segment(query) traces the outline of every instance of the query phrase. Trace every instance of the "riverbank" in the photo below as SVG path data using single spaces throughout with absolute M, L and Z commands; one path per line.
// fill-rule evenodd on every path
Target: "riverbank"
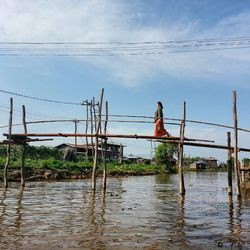
M 92 174 L 92 162 L 69 162 L 57 161 L 53 160 L 53 164 L 48 162 L 47 161 L 46 165 L 44 161 L 42 165 L 40 161 L 39 164 L 31 166 L 31 165 L 26 166 L 25 175 L 25 179 L 28 181 L 58 180 L 69 179 L 81 179 L 90 178 Z M 134 176 L 153 175 L 157 174 L 168 173 L 162 165 L 133 164 L 128 164 L 110 163 L 107 166 L 107 175 L 116 177 L 121 176 Z M 21 176 L 20 167 L 15 166 L 9 167 L 8 173 L 8 177 L 9 181 L 19 181 Z M 97 176 L 102 176 L 103 170 L 103 166 L 104 165 L 100 164 L 96 171 Z M 3 165 L 2 167 L 2 171 L 0 171 L 0 179 L 4 178 L 3 177 Z
M 25 169 L 25 177 L 26 181 L 38 181 L 55 180 L 80 179 L 91 178 L 92 174 L 92 170 L 93 162 L 89 161 L 80 160 L 73 162 L 58 160 L 52 158 L 50 159 L 38 159 L 40 160 L 28 159 L 26 160 Z M 117 162 L 107 162 L 107 177 L 132 176 L 140 176 L 161 174 L 172 173 L 177 173 L 178 171 L 177 166 L 171 168 L 171 170 L 167 169 L 162 165 L 154 165 L 138 163 L 125 164 L 121 164 Z M 21 164 L 20 160 L 16 160 L 12 160 L 8 170 L 8 181 L 20 181 L 21 175 Z M 0 157 L 0 179 L 3 179 L 4 159 Z M 102 176 L 103 172 L 103 164 L 99 162 L 96 173 L 97 176 Z M 201 172 L 217 172 L 219 171 L 209 169 Z M 185 168 L 185 172 L 191 172 L 195 171 Z M 220 169 L 220 172 L 226 171 L 224 169 Z

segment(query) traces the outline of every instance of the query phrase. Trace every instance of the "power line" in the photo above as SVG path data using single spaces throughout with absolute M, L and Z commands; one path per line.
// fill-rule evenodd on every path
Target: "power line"
M 42 98 L 35 97 L 22 94 L 18 93 L 16 93 L 0 89 L 0 92 L 8 94 L 17 96 L 26 98 L 34 100 L 43 101 L 47 102 L 60 104 L 71 105 L 83 105 L 80 103 L 68 102 L 55 100 Z
M 229 50 L 246 49 L 250 49 L 250 44 L 249 46 L 245 46 L 225 47 L 220 48 L 200 49 L 187 50 L 171 51 L 167 51 L 151 52 L 121 53 L 71 53 L 73 54 L 65 53 L 35 53 L 31 54 L 21 53 L 0 53 L 0 56 L 13 56 L 15 57 L 20 56 L 41 57 L 49 56 L 66 57 L 90 57 L 111 56 L 132 56 L 153 55 L 171 54 L 180 53 L 194 53 L 201 52 L 216 51 Z M 73 104 L 73 103 L 68 103 L 56 101 L 59 103 L 69 104 Z M 74 104 L 75 105 L 80 105 L 78 104 Z
M 34 114 L 34 112 L 26 111 L 26 113 L 28 116 L 35 117 L 43 118 L 58 119 L 67 119 L 61 116 L 56 115 L 56 116 L 45 114 L 35 112 Z M 0 104 L 0 110 L 1 108 L 3 112 L 8 113 L 9 113 L 9 106 L 7 105 Z M 22 110 L 17 108 L 13 108 L 14 112 L 20 116 L 22 115 Z M 64 113 L 63 113 L 64 115 L 66 114 Z
M 201 42 L 208 42 L 229 41 L 241 41 L 250 40 L 250 37 L 242 36 L 242 37 L 222 38 L 199 38 L 193 39 L 187 40 L 189 39 L 177 40 L 161 41 L 157 40 L 153 41 L 139 41 L 131 42 L 127 41 L 123 42 L 119 41 L 97 41 L 93 42 L 83 41 L 79 41 L 73 42 L 75 41 L 64 41 L 60 42 L 56 41 L 48 42 L 37 42 L 21 41 L 13 42 L 9 41 L 1 41 L 0 44 L 7 45 L 9 44 L 14 45 L 90 45 L 95 44 L 97 45 L 102 44 L 100 45 L 107 44 L 123 44 L 121 45 L 127 44 L 131 45 L 144 44 L 155 44 L 176 43 L 180 43 Z
M 73 57 L 75 56 L 79 57 L 88 56 L 124 56 L 129 55 L 133 56 L 144 55 L 159 55 L 167 53 L 176 53 L 195 52 L 240 49 L 245 49 L 250 48 L 250 37 L 237 37 L 235 38 L 226 38 L 204 39 L 161 41 L 126 42 L 0 42 L 0 56 L 20 56 L 24 55 L 29 56 L 60 56 L 64 57 L 69 56 Z
M 22 46 L 14 47 L 9 45 L 9 48 L 8 46 L 2 47 L 0 45 L 0 50 L 3 51 L 51 51 L 49 50 L 58 51 L 63 51 L 68 50 L 73 51 L 77 50 L 78 51 L 92 51 L 123 50 L 156 50 L 170 48 L 170 49 L 189 48 L 189 47 L 194 48 L 201 47 L 222 46 L 238 46 L 249 45 L 250 41 L 250 38 L 249 40 L 243 41 L 239 41 L 221 42 L 223 41 L 215 42 L 210 42 L 202 43 L 198 42 L 194 43 L 177 43 L 173 44 L 171 43 L 167 44 L 151 45 L 139 45 L 133 46 L 129 45 L 125 46 L 115 46 L 109 47 L 111 46 L 101 47 L 78 47 L 74 45 L 75 46 L 56 46 L 58 47 L 50 46 L 41 46 L 30 46 L 32 47 Z

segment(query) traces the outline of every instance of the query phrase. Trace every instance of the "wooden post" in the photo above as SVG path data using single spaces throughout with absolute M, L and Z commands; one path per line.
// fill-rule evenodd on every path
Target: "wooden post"
M 122 163 L 123 161 L 123 147 L 121 143 L 120 145 L 119 158 L 119 163 Z
M 91 134 L 93 134 L 93 102 L 91 99 L 90 108 L 90 113 L 91 127 Z M 92 160 L 94 156 L 93 152 L 94 154 L 94 144 L 93 137 L 91 137 L 91 148 L 92 146 L 91 150 Z
M 243 171 L 244 169 L 242 177 L 242 182 L 244 183 L 246 179 L 246 173 L 245 168 L 246 170 L 246 165 L 243 161 Z
M 102 134 L 102 118 L 101 116 L 99 130 L 99 134 Z M 100 102 L 97 104 L 98 109 L 99 111 L 101 103 Z M 99 122 L 99 116 L 98 118 L 98 124 Z
M 227 137 L 228 153 L 227 167 L 228 173 L 228 194 L 231 195 L 233 194 L 232 189 L 233 191 L 232 184 L 232 165 L 231 148 L 231 133 L 229 132 L 227 132 Z
M 87 99 L 86 104 L 86 126 L 85 133 L 88 134 L 89 117 L 89 104 Z M 88 141 L 88 137 L 86 137 L 86 154 L 85 158 L 86 156 L 86 161 L 88 161 L 88 150 L 89 146 Z
M 104 158 L 104 146 L 103 139 L 101 139 L 101 159 L 103 162 Z M 99 134 L 102 134 L 102 120 L 100 123 Z M 100 107 L 100 103 L 98 103 L 98 110 Z
M 95 131 L 97 131 L 97 121 L 96 112 L 95 105 L 96 107 L 95 99 L 93 96 L 93 111 L 94 125 Z
M 237 165 L 240 178 L 240 183 L 242 184 L 243 183 L 243 179 L 241 171 L 241 163 L 239 159 L 238 161 L 238 165 Z
M 98 136 L 101 125 L 101 118 L 102 106 L 104 91 L 104 89 L 102 89 L 100 99 L 100 103 L 98 113 L 98 121 L 96 133 L 95 150 L 94 160 L 93 164 L 92 179 L 92 190 L 95 190 L 96 188 L 96 169 L 97 165 L 98 151 Z
M 75 136 L 75 153 L 75 158 L 77 158 L 77 136 Z M 75 135 L 77 134 L 77 120 L 74 121 L 75 129 Z
M 236 91 L 233 91 L 233 110 L 234 128 L 234 166 L 235 172 L 236 188 L 236 192 L 239 198 L 241 196 L 240 179 L 239 171 L 238 166 L 238 125 L 237 110 L 236 93 Z
M 7 150 L 7 154 L 6 161 L 4 169 L 4 187 L 7 188 L 8 186 L 8 184 L 7 173 L 10 162 L 11 152 L 11 141 L 12 125 L 13 109 L 13 100 L 14 99 L 10 98 L 10 108 L 9 125 L 8 141 Z
M 184 175 L 183 172 L 183 152 L 184 134 L 185 130 L 186 112 L 186 102 L 184 102 L 183 111 L 183 119 L 181 123 L 180 130 L 180 134 L 179 151 L 178 155 L 179 173 L 179 180 L 180 194 L 184 195 L 185 193 Z
M 103 188 L 106 189 L 106 181 L 107 169 L 106 165 L 107 149 L 107 138 L 105 138 L 104 143 L 104 157 L 103 161 L 104 165 L 103 174 Z M 106 109 L 105 116 L 104 133 L 105 135 L 107 134 L 107 130 L 108 116 L 108 103 L 106 100 L 106 106 L 105 104 Z
M 26 154 L 27 144 L 28 143 L 24 142 L 22 150 L 22 157 L 21 174 L 21 186 L 24 187 L 25 185 L 25 162 Z M 26 112 L 25 107 L 26 106 L 22 105 L 23 122 L 24 129 L 24 133 L 27 134 L 26 116 Z

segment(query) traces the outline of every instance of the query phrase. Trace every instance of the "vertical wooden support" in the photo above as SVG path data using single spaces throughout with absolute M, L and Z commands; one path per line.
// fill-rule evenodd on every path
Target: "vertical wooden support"
M 28 143 L 24 142 L 22 150 L 22 156 L 21 173 L 21 186 L 24 187 L 25 185 L 25 162 L 26 154 L 27 144 Z M 23 121 L 24 133 L 27 134 L 27 130 L 26 117 L 26 112 L 25 107 L 26 106 L 22 105 L 22 113 Z
M 243 161 L 243 171 L 242 182 L 244 183 L 246 180 L 246 173 L 245 168 L 246 170 L 246 165 Z
M 77 136 L 75 136 L 75 145 L 74 144 L 75 150 L 74 154 L 75 152 L 75 158 L 77 158 Z M 75 129 L 75 135 L 77 134 L 77 120 L 75 120 L 74 123 L 75 127 L 74 125 Z
M 105 138 L 104 145 L 104 157 L 103 161 L 104 165 L 103 174 L 103 187 L 105 190 L 106 186 L 106 181 L 107 169 L 106 165 L 107 149 L 107 140 L 109 139 Z M 106 100 L 106 106 L 105 104 L 106 109 L 105 116 L 104 133 L 105 135 L 107 134 L 107 130 L 108 116 L 108 103 Z
M 103 162 L 104 158 L 104 146 L 103 139 L 101 139 L 101 159 Z M 102 134 L 102 119 L 100 123 L 99 134 Z M 100 107 L 100 103 L 98 103 L 98 110 Z M 99 120 L 99 117 L 98 118 Z
M 89 117 L 89 104 L 87 99 L 86 104 L 86 124 L 85 133 L 88 134 Z M 85 158 L 86 156 L 86 161 L 88 161 L 88 147 L 89 149 L 88 137 L 86 137 L 86 154 Z
M 91 99 L 90 108 L 90 114 L 91 128 L 91 134 L 93 134 L 93 102 Z M 91 137 L 91 150 L 92 160 L 94 156 L 93 152 L 94 154 L 94 144 L 93 137 Z
M 96 111 L 95 107 L 96 107 L 95 99 L 93 96 L 93 111 L 94 125 L 95 131 L 97 131 L 97 122 Z
M 237 109 L 236 92 L 237 91 L 233 91 L 233 110 L 234 128 L 234 167 L 235 171 L 236 187 L 236 192 L 239 198 L 241 195 L 240 180 L 240 176 L 238 166 L 238 126 Z
M 186 112 L 186 102 L 184 102 L 183 111 L 183 119 L 181 123 L 180 130 L 180 134 L 179 151 L 178 157 L 179 171 L 179 180 L 180 194 L 184 195 L 185 193 L 184 175 L 183 172 L 183 152 L 184 134 L 185 130 Z
M 122 163 L 123 161 L 123 147 L 121 143 L 120 145 L 119 158 L 119 163 Z
M 104 89 L 102 89 L 100 99 L 100 101 L 98 113 L 98 120 L 96 132 L 96 135 L 95 140 L 96 138 L 95 145 L 95 150 L 93 166 L 92 177 L 92 190 L 95 190 L 96 188 L 96 169 L 97 165 L 98 151 L 98 141 L 99 137 L 98 136 L 101 125 L 101 118 L 102 106 L 104 91 Z
M 244 183 L 243 182 L 243 178 L 241 172 L 241 163 L 239 159 L 238 161 L 238 165 L 237 165 L 239 173 L 240 180 L 240 184 Z
M 99 134 L 102 134 L 102 117 L 100 117 L 100 123 L 99 130 Z M 101 103 L 100 102 L 97 104 L 98 109 L 99 111 Z M 99 122 L 99 113 L 98 115 L 98 124 Z
M 14 99 L 10 98 L 10 107 L 9 124 L 9 130 L 8 137 L 7 154 L 6 161 L 4 169 L 4 187 L 7 188 L 8 186 L 8 180 L 7 173 L 10 162 L 11 152 L 11 141 L 12 125 L 13 109 L 13 100 Z
M 228 153 L 227 167 L 228 175 L 228 194 L 231 195 L 233 194 L 232 189 L 233 191 L 232 186 L 232 165 L 231 148 L 231 133 L 229 132 L 227 132 L 227 137 Z

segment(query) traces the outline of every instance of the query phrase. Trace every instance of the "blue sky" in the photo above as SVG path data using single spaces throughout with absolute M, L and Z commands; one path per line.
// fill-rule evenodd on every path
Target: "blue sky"
M 132 56 L 127 55 L 88 57 L 61 57 L 51 56 L 39 57 L 24 55 L 16 57 L 0 56 L 0 89 L 38 97 L 66 101 L 77 102 L 99 96 L 101 88 L 105 88 L 105 100 L 109 101 L 111 114 L 154 115 L 156 101 L 161 100 L 164 105 L 165 116 L 175 118 L 181 117 L 183 100 L 187 101 L 187 118 L 232 125 L 232 91 L 237 89 L 238 97 L 239 127 L 249 128 L 250 84 L 250 48 L 203 52 Z M 32 41 L 53 42 L 57 41 L 88 42 L 109 42 L 113 41 L 132 42 L 183 40 L 244 37 L 248 37 L 250 33 L 250 2 L 233 0 L 207 1 L 172 1 L 168 0 L 142 1 L 137 0 L 111 1 L 95 0 L 91 1 L 57 0 L 52 1 L 40 0 L 34 1 L 0 0 L 0 42 Z M 33 120 L 51 118 L 85 118 L 85 112 L 83 107 L 70 106 L 40 102 L 19 97 L 13 97 L 16 111 L 14 121 L 21 122 L 21 105 L 25 104 L 28 112 L 26 120 Z M 206 139 L 215 139 L 217 144 L 225 144 L 227 130 L 210 127 L 187 124 L 187 136 Z M 126 133 L 153 134 L 153 125 L 109 124 L 109 133 Z M 126 152 L 144 156 L 150 156 L 150 144 L 146 142 L 122 141 L 127 145 Z M 29 131 L 52 132 L 73 132 L 74 124 L 29 126 Z M 223 161 L 227 157 L 226 152 L 222 151 L 186 147 L 184 153 L 192 155 L 214 156 Z M 7 108 L 9 95 L 0 93 L 0 124 L 6 124 L 8 119 Z M 250 134 L 240 134 L 240 146 L 249 147 Z M 175 136 L 179 133 L 177 127 L 168 126 L 169 131 Z M 68 142 L 67 138 L 53 141 L 52 146 L 63 141 Z M 241 153 L 241 157 L 250 156 Z M 14 130 L 21 131 L 21 127 Z

